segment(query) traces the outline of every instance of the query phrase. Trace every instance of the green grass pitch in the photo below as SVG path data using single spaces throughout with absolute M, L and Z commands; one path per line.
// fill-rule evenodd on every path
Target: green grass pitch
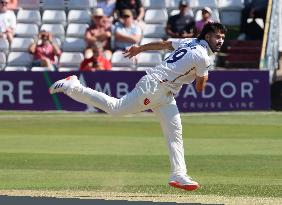
M 186 160 L 188 165 L 189 174 L 201 184 L 201 189 L 195 192 L 187 192 L 167 186 L 170 168 L 165 139 L 162 134 L 159 123 L 152 113 L 146 113 L 120 118 L 115 118 L 102 114 L 80 113 L 9 112 L 0 112 L 0 189 L 71 190 L 90 190 L 123 192 L 183 194 L 187 195 L 192 194 L 205 195 L 210 194 L 232 196 L 282 197 L 282 113 L 264 112 L 209 114 L 182 114 L 184 144 Z

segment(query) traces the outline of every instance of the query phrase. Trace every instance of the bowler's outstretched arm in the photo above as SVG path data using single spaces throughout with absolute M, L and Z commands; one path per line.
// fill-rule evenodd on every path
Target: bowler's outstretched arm
M 123 53 L 125 56 L 131 58 L 137 55 L 142 52 L 151 50 L 174 50 L 173 46 L 171 41 L 160 41 L 158 42 L 154 42 L 146 44 L 140 46 L 134 45 L 126 49 Z

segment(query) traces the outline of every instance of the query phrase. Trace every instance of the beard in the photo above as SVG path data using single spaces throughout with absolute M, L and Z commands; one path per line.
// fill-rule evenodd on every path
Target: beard
M 212 51 L 215 52 L 219 52 L 222 46 L 222 45 L 223 44 L 219 43 L 215 45 L 213 49 L 212 47 Z

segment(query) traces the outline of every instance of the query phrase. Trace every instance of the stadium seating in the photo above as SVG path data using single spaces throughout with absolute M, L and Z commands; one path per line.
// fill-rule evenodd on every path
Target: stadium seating
M 36 24 L 28 24 L 18 23 L 15 30 L 15 36 L 18 37 L 29 37 L 34 38 L 38 33 L 38 25 Z
M 6 64 L 6 54 L 2 52 L 0 52 L 0 71 L 3 70 Z
M 220 19 L 219 13 L 218 9 L 213 9 L 212 12 L 211 19 L 216 22 L 221 22 Z
M 90 4 L 90 7 L 93 8 L 97 6 L 97 1 L 100 1 L 98 0 L 89 0 Z
M 30 69 L 28 67 L 22 66 L 7 66 L 5 69 L 5 71 L 27 71 Z
M 66 37 L 70 37 L 83 38 L 86 30 L 89 26 L 88 24 L 76 24 L 72 23 L 68 25 L 66 33 Z
M 61 40 L 58 38 L 53 38 L 53 40 L 54 44 L 56 44 L 60 49 L 62 45 L 62 44 Z
M 31 71 L 38 72 L 51 71 L 55 71 L 55 69 L 53 68 L 51 69 L 47 67 L 33 67 L 32 66 Z
M 243 7 L 244 6 L 242 1 L 240 0 L 219 0 L 218 5 L 218 6 L 220 9 L 235 10 L 241 10 Z
M 8 56 L 7 66 L 17 67 L 25 67 L 29 68 L 30 67 L 33 60 L 33 56 L 30 54 L 26 52 L 10 52 Z
M 145 23 L 150 24 L 165 24 L 167 23 L 168 17 L 167 10 L 165 9 L 148 9 L 145 13 L 144 19 Z
M 240 25 L 241 13 L 240 11 L 233 11 L 221 10 L 220 15 L 221 23 L 225 24 L 223 25 L 235 26 L 237 25 L 238 26 Z
M 65 0 L 43 0 L 43 2 L 42 6 L 43 10 L 65 10 Z
M 213 9 L 212 12 L 211 19 L 215 22 L 220 22 L 220 19 L 218 9 Z M 195 14 L 195 20 L 198 21 L 202 19 L 202 12 L 200 9 L 196 11 Z
M 169 10 L 173 10 L 178 9 L 179 5 L 179 1 L 181 0 L 171 0 L 167 2 L 167 7 Z
M 233 26 L 236 25 L 240 25 L 241 13 L 242 7 L 243 9 L 243 4 L 241 1 L 237 0 L 220 0 L 218 6 L 219 11 L 220 15 L 221 23 L 223 23 L 225 25 L 229 25 Z
M 65 52 L 83 52 L 86 46 L 86 44 L 84 40 L 85 39 L 79 38 L 66 38 L 63 43 L 62 50 Z
M 24 9 L 34 9 L 39 10 L 40 8 L 40 0 L 19 0 L 18 3 L 18 7 Z
M 78 9 L 82 9 L 86 10 L 85 9 L 87 10 L 91 8 L 90 1 L 91 0 L 68 0 L 68 9 L 71 10 Z
M 169 16 L 174 16 L 178 14 L 179 14 L 179 10 L 178 9 L 174 9 L 170 11 Z
M 63 24 L 65 27 L 66 23 L 66 14 L 64 10 L 46 10 L 43 12 L 42 19 L 42 23 L 45 24 Z
M 79 67 L 59 67 L 58 70 L 60 72 L 69 72 L 78 71 L 79 69 Z
M 112 66 L 111 71 L 130 71 L 137 70 L 135 68 L 133 69 L 130 67 L 113 67 Z
M 34 41 L 33 38 L 14 38 L 11 45 L 11 51 L 15 52 L 17 51 L 24 52 L 28 52 L 28 49 L 29 47 L 33 42 Z
M 135 70 L 135 62 L 134 58 L 130 59 L 129 58 L 125 58 L 123 54 L 122 55 L 122 51 L 118 50 L 119 51 L 115 51 L 112 56 L 112 70 L 118 71 L 119 70 Z
M 65 32 L 64 27 L 62 24 L 43 24 L 41 27 L 41 31 L 44 30 L 52 33 L 54 37 L 60 38 L 60 40 L 63 40 L 65 36 Z
M 20 9 L 17 14 L 17 23 L 30 23 L 40 25 L 41 23 L 41 15 L 39 10 L 28 10 Z
M 78 52 L 63 52 L 61 56 L 60 55 L 59 63 L 59 67 L 64 67 L 75 68 L 79 68 L 81 61 L 82 63 L 83 58 L 84 58 L 82 53 Z
M 30 66 L 28 63 L 19 64 L 17 59 L 15 65 L 11 61 L 15 53 L 24 52 L 28 55 L 27 48 L 40 30 L 45 30 L 53 33 L 54 41 L 62 50 L 64 54 L 60 60 L 59 71 L 68 71 L 77 70 L 80 63 L 75 60 L 68 65 L 66 60 L 72 53 L 83 52 L 86 46 L 83 38 L 86 30 L 91 22 L 91 9 L 97 5 L 97 0 L 18 0 L 19 9 L 17 12 L 17 24 L 14 40 L 10 46 L 6 39 L 0 39 L 0 51 L 2 56 L 2 60 L 0 66 L 6 65 L 8 70 L 29 70 Z M 166 38 L 165 27 L 169 15 L 178 13 L 179 0 L 142 0 L 145 9 L 143 37 L 140 43 L 142 45 L 154 41 L 158 41 Z M 241 11 L 243 7 L 242 0 L 189 0 L 192 15 L 194 11 L 196 21 L 201 19 L 201 9 L 206 6 L 210 7 L 213 11 L 212 20 L 231 26 L 238 26 L 240 22 Z M 144 63 L 142 58 L 138 63 L 133 60 L 124 59 L 119 50 L 113 54 L 112 58 L 113 70 L 132 70 L 155 66 L 156 62 L 159 62 L 159 56 L 164 53 L 150 53 L 158 60 L 146 62 L 147 56 L 144 54 Z M 253 60 L 257 59 L 259 47 L 255 47 L 256 54 L 250 52 L 243 46 L 243 51 L 251 54 L 247 57 L 241 56 L 233 57 L 234 53 L 240 53 L 240 46 L 230 46 L 233 48 L 227 49 L 228 56 L 223 60 L 228 68 L 236 64 L 237 59 L 240 62 L 246 62 L 246 65 Z M 40 71 L 45 69 L 34 67 L 31 71 Z M 5 62 L 3 59 L 3 52 L 5 56 Z
M 9 51 L 9 44 L 8 40 L 4 38 L 0 38 L 0 52 L 3 52 L 7 54 Z
M 143 36 L 147 38 L 164 38 L 166 35 L 165 31 L 165 27 L 164 25 L 156 24 L 146 24 L 144 27 L 143 32 Z
M 168 5 L 167 0 L 143 0 L 143 4 L 145 9 L 164 9 L 168 7 Z
M 204 7 L 208 7 L 212 9 L 217 8 L 217 0 L 191 0 L 190 3 L 191 8 L 196 9 L 200 9 Z
M 90 24 L 91 20 L 91 12 L 88 10 L 70 10 L 68 14 L 68 23 L 83 23 Z
M 141 43 L 140 41 L 140 45 L 143 45 L 148 43 L 153 42 L 161 41 L 163 39 L 159 38 L 142 38 Z
M 139 70 L 143 68 L 154 67 L 162 62 L 162 55 L 158 52 L 142 52 L 144 53 L 140 53 L 137 58 L 137 66 Z

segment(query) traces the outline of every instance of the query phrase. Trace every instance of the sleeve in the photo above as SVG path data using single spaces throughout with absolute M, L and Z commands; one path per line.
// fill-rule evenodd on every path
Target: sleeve
M 142 35 L 142 31 L 140 27 L 138 26 L 136 26 L 135 33 L 137 35 Z
M 180 39 L 172 38 L 168 40 L 172 42 L 172 47 L 176 50 L 182 42 L 183 40 L 184 42 L 184 39 Z
M 121 32 L 121 28 L 122 28 L 120 23 L 118 22 L 116 23 L 115 23 L 114 27 L 113 31 L 114 29 L 114 33 L 120 33 Z
M 211 66 L 210 59 L 207 57 L 201 57 L 198 59 L 198 63 L 196 65 L 196 75 L 199 77 L 207 76 L 208 74 L 208 72 Z
M 136 25 L 134 30 L 133 33 L 135 35 L 142 35 L 142 31 L 140 27 L 137 25 Z

